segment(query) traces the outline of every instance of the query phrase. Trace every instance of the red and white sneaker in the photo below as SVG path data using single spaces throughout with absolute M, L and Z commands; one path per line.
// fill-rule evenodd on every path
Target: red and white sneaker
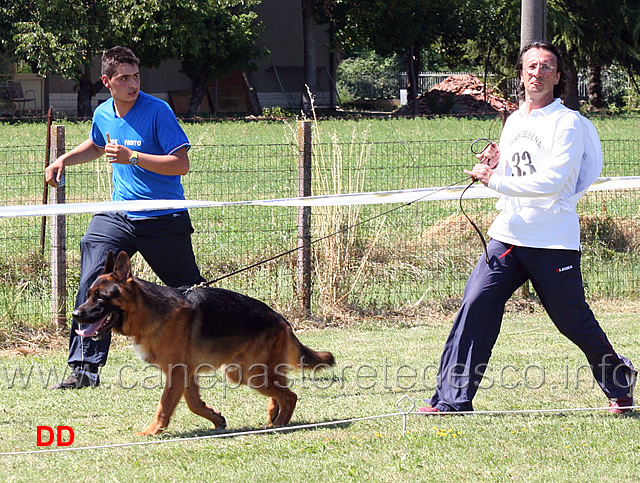
M 629 390 L 628 394 L 619 398 L 613 398 L 609 400 L 609 412 L 613 414 L 622 414 L 632 411 L 631 407 L 634 406 L 633 393 L 636 382 L 637 374 L 634 370 L 634 372 L 629 372 L 626 376 L 628 384 Z
M 633 403 L 633 398 L 626 396 L 619 398 L 613 398 L 609 400 L 609 407 L 608 412 L 614 414 L 623 414 L 628 412 L 632 410 L 631 408 L 634 404 Z
M 437 413 L 441 412 L 440 410 L 435 407 L 420 407 L 422 408 L 418 408 L 417 411 L 419 413 Z

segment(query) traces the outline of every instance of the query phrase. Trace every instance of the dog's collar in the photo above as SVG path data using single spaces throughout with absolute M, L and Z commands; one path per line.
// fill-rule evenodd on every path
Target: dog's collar
M 199 284 L 195 284 L 192 286 L 183 291 L 183 295 L 185 295 L 185 296 L 199 288 L 203 288 L 208 286 L 208 283 L 206 282 L 200 282 Z

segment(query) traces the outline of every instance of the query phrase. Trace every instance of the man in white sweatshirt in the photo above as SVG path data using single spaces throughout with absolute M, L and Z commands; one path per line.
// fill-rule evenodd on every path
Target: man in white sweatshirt
M 444 348 L 438 373 L 435 393 L 429 401 L 430 407 L 420 408 L 419 412 L 473 411 L 472 402 L 488 365 L 492 349 L 497 339 L 506 302 L 523 283 L 530 280 L 548 314 L 558 329 L 584 352 L 597 382 L 609 400 L 609 412 L 624 413 L 632 406 L 636 372 L 628 359 L 616 353 L 585 300 L 580 264 L 580 230 L 576 203 L 599 175 L 602 167 L 602 154 L 598 135 L 590 121 L 561 104 L 559 97 L 564 83 L 562 59 L 555 45 L 536 41 L 522 49 L 516 67 L 524 94 L 524 101 L 519 110 L 508 118 L 498 145 L 492 144 L 480 156 L 485 160 L 464 172 L 502 195 L 498 203 L 499 213 L 489 229 L 488 259 L 483 255 L 467 281 L 461 306 Z

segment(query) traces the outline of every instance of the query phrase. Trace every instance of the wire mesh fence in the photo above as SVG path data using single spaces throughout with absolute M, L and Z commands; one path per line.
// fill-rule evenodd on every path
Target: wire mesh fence
M 337 310 L 364 313 L 399 310 L 460 296 L 467 278 L 482 250 L 479 239 L 461 213 L 459 200 L 428 201 L 414 203 L 315 207 L 311 211 L 311 229 L 312 247 L 312 274 L 311 307 L 313 315 L 330 317 Z M 452 141 L 319 143 L 312 144 L 312 191 L 314 195 L 388 190 L 467 184 L 462 170 L 469 165 L 469 139 Z M 582 226 L 584 280 L 588 297 L 637 298 L 640 294 L 639 190 L 628 189 L 588 193 L 578 205 Z M 297 247 L 297 207 L 227 206 L 191 209 L 194 250 L 204 278 L 210 280 Z M 191 172 L 183 178 L 187 199 L 231 201 L 297 197 L 299 148 L 294 144 L 272 145 L 194 145 L 190 152 Z M 13 325 L 46 325 L 52 322 L 51 283 L 51 220 L 35 217 L 1 218 L 0 251 L 0 327 L 10 331 Z M 218 285 L 254 296 L 289 314 L 298 310 L 297 257 L 294 252 L 221 281 Z M 0 180 L 0 202 L 4 205 L 41 204 L 45 193 L 43 177 L 45 146 L 0 147 L 4 173 Z M 110 200 L 111 175 L 108 163 L 97 161 L 67 169 L 65 190 L 67 203 Z M 640 176 L 640 141 L 603 139 L 604 176 Z M 91 217 L 90 213 L 66 216 L 66 248 L 67 286 L 70 299 L 75 298 L 79 273 L 79 243 Z M 495 199 L 462 199 L 464 209 L 485 232 L 495 215 Z M 142 259 L 136 255 L 133 270 L 143 278 L 158 281 Z

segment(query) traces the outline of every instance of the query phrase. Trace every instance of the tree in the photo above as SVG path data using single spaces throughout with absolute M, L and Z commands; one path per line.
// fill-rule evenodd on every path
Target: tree
M 520 18 L 521 0 L 483 0 L 480 5 L 475 17 L 477 28 L 475 35 L 464 42 L 464 56 L 460 63 L 469 66 L 483 66 L 486 74 L 491 73 L 500 75 L 504 80 L 513 78 L 520 47 Z
M 607 0 L 591 0 L 587 2 L 575 0 L 549 0 L 549 16 L 553 41 L 567 51 L 568 71 L 568 91 L 564 103 L 575 110 L 579 108 L 577 89 L 577 71 L 579 67 L 588 67 L 590 74 L 589 92 L 592 105 L 597 108 L 602 105 L 602 84 L 600 76 L 603 67 L 618 63 L 624 66 L 630 74 L 640 66 L 639 24 L 640 20 L 640 6 L 636 0 L 618 0 L 614 2 Z
M 118 11 L 116 3 L 87 0 L 33 0 L 32 5 L 33 9 L 27 17 L 21 16 L 15 24 L 16 34 L 13 38 L 16 55 L 25 59 L 42 75 L 46 76 L 52 73 L 58 74 L 65 78 L 75 80 L 79 85 L 77 102 L 78 116 L 87 118 L 92 114 L 91 99 L 102 87 L 102 83 L 91 78 L 91 67 L 94 55 L 104 44 L 103 40 L 105 33 L 111 32 L 114 24 L 122 13 Z
M 124 20 L 123 33 L 128 36 L 131 46 L 147 64 L 156 65 L 163 59 L 174 58 L 181 60 L 182 72 L 192 81 L 192 94 L 187 117 L 197 116 L 209 80 L 229 75 L 235 69 L 253 69 L 251 62 L 264 53 L 257 45 L 259 26 L 255 9 L 260 0 L 166 0 L 150 1 L 140 4 L 139 0 L 124 0 L 130 7 L 130 15 Z
M 377 0 L 373 1 L 351 0 L 335 0 L 332 9 L 332 17 L 336 24 L 336 34 L 338 42 L 344 46 L 369 48 L 384 56 L 396 53 L 406 59 L 408 79 L 408 101 L 414 105 L 414 114 L 417 114 L 417 76 L 422 66 L 421 50 L 437 45 L 442 51 L 444 56 L 451 54 L 461 45 L 463 39 L 469 38 L 474 34 L 476 27 L 475 17 L 478 0 Z
M 255 69 L 251 62 L 265 52 L 256 45 L 259 32 L 257 17 L 254 8 L 259 2 L 255 0 L 228 0 L 220 2 L 213 2 L 204 0 L 201 6 L 194 6 L 183 11 L 191 20 L 190 28 L 182 30 L 182 45 L 179 52 L 183 71 L 192 81 L 192 97 L 188 115 L 196 115 L 199 109 L 209 79 L 223 77 L 229 74 L 235 69 Z
M 20 21 L 32 21 L 36 3 L 32 0 L 3 0 L 0 4 L 0 51 L 9 54 L 14 58 L 15 52 L 15 47 L 14 36 L 18 33 L 16 29 L 16 23 Z
M 103 2 L 96 0 L 31 0 L 30 8 L 24 8 L 24 2 L 8 0 L 13 6 L 15 35 L 12 40 L 17 55 L 28 60 L 41 75 L 57 74 L 78 83 L 78 117 L 91 117 L 91 99 L 102 87 L 102 81 L 91 78 L 91 67 L 97 54 L 102 50 L 118 45 L 130 46 L 140 58 L 142 66 L 153 67 L 170 58 L 181 59 L 183 72 L 192 80 L 192 98 L 188 115 L 197 114 L 207 83 L 211 78 L 225 76 L 236 68 L 246 68 L 260 52 L 256 46 L 258 32 L 256 15 L 253 9 L 259 0 L 121 0 L 117 2 Z

